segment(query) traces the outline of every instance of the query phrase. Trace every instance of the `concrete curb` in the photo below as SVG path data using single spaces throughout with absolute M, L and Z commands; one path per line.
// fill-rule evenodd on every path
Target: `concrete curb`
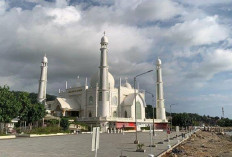
M 43 137 L 56 136 L 71 135 L 67 133 L 58 133 L 56 134 L 20 134 L 15 137 Z
M 13 139 L 17 137 L 14 135 L 7 135 L 5 136 L 0 136 L 0 140 L 9 139 Z
M 161 153 L 162 154 L 157 155 L 157 157 L 161 157 L 172 150 L 172 149 L 176 147 L 182 143 L 190 138 L 192 134 L 197 132 L 201 130 L 199 129 L 195 131 L 189 135 L 189 133 L 186 134 L 188 134 L 187 137 L 188 138 L 186 138 L 181 141 L 179 142 L 181 143 L 177 143 L 172 146 L 170 146 L 172 147 L 168 149 Z

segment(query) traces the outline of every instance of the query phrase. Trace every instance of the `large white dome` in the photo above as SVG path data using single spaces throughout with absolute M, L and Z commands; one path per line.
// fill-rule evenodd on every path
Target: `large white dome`
M 123 86 L 127 88 L 132 89 L 132 87 L 127 81 Z
M 90 86 L 93 88 L 96 88 L 96 84 L 97 82 L 99 86 L 99 72 L 97 73 L 95 73 L 91 78 Z M 111 89 L 113 89 L 115 85 L 115 82 L 114 78 L 110 72 L 108 72 L 108 82 L 110 86 Z

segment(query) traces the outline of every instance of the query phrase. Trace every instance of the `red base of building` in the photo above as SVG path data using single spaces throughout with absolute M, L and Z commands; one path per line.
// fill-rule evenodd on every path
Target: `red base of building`
M 116 128 L 116 129 L 127 128 L 132 128 L 132 126 L 135 130 L 136 129 L 135 122 L 115 122 Z M 167 130 L 168 128 L 168 123 L 156 123 L 154 124 L 155 128 L 155 129 L 159 130 L 163 129 L 161 130 Z

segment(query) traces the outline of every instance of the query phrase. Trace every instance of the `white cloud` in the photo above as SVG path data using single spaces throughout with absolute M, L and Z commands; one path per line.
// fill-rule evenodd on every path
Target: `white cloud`
M 167 20 L 176 16 L 183 13 L 182 11 L 183 11 L 182 7 L 177 3 L 169 0 L 156 1 L 152 1 L 146 0 L 147 1 L 143 1 L 143 3 L 140 2 L 136 7 L 131 10 L 131 14 L 135 14 L 133 15 L 140 21 L 145 21 L 162 20 Z
M 224 4 L 231 3 L 231 1 L 229 0 L 201 0 L 187 1 L 178 0 L 179 2 L 187 4 L 201 7 L 202 6 L 208 6 L 220 4 Z
M 75 22 L 78 22 L 79 21 L 81 17 L 80 13 L 76 8 L 72 6 L 67 6 L 69 7 L 61 8 L 54 8 L 50 9 L 47 11 L 47 15 L 53 18 L 53 22 L 57 24 L 63 25 L 68 24 Z
M 195 19 L 190 21 L 186 21 L 182 23 L 179 23 L 172 27 L 171 28 L 166 34 L 166 36 L 172 40 L 172 41 L 185 46 L 192 46 L 209 44 L 216 43 L 220 41 L 224 40 L 229 36 L 228 32 L 229 32 L 226 26 L 217 23 L 217 16 L 209 16 L 211 17 L 206 17 L 202 19 Z
M 232 50 L 228 49 L 229 50 L 218 49 L 213 52 L 210 52 L 203 54 L 203 61 L 196 66 L 196 67 L 191 70 L 195 72 L 190 72 L 189 76 L 191 76 L 191 77 L 205 80 L 205 81 L 210 79 L 213 78 L 214 75 L 219 73 L 224 72 L 232 71 L 232 66 L 231 62 L 232 58 Z
M 0 0 L 0 15 L 4 14 L 6 10 L 7 6 L 7 5 L 5 1 L 6 0 Z

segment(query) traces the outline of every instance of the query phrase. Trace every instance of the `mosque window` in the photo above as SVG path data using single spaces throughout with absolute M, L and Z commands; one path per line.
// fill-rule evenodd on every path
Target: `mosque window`
M 126 115 L 124 115 L 126 119 L 127 118 L 128 118 L 127 112 L 126 110 L 124 114 Z
M 115 110 L 113 113 L 113 117 L 117 117 L 117 112 Z
M 89 117 L 92 117 L 92 113 L 90 111 L 89 113 Z
M 138 100 L 136 103 L 136 117 L 137 119 L 141 119 L 142 118 L 141 115 L 141 104 Z
M 117 103 L 118 101 L 116 96 L 115 95 L 112 99 L 112 103 L 113 105 L 117 105 Z
M 89 105 L 93 105 L 93 97 L 91 95 L 89 98 Z

